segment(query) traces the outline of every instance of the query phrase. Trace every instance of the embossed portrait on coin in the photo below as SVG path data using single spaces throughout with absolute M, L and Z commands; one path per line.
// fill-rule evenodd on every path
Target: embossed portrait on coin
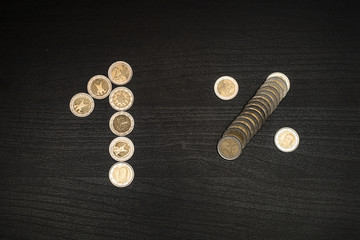
M 73 106 L 75 111 L 81 114 L 87 113 L 90 110 L 91 106 L 90 100 L 86 98 L 80 97 L 82 98 L 79 98 L 75 99 Z
M 107 83 L 104 79 L 99 79 L 101 78 L 94 80 L 91 85 L 91 89 L 92 93 L 93 93 L 98 96 L 102 96 L 106 94 L 108 92 L 109 88 L 109 87 Z
M 113 177 L 117 183 L 123 184 L 123 183 L 127 182 L 130 176 L 130 172 L 128 168 L 123 166 L 117 166 L 113 171 Z
M 113 100 L 116 106 L 122 108 L 126 107 L 127 106 L 131 103 L 131 96 L 127 91 L 119 90 L 114 93 Z
M 217 89 L 221 96 L 228 97 L 233 95 L 236 89 L 235 90 L 235 86 L 233 82 L 229 80 L 225 79 L 218 84 Z
M 114 145 L 113 149 L 113 153 L 117 156 L 123 158 L 121 157 L 125 157 L 129 154 L 130 150 L 130 147 L 128 143 L 121 141 L 122 142 L 118 142 Z
M 114 80 L 119 82 L 123 82 L 127 80 L 129 77 L 129 70 L 127 66 L 123 64 L 117 64 L 111 71 L 111 75 Z
M 295 137 L 291 132 L 285 131 L 278 136 L 278 141 L 281 146 L 285 148 L 289 148 L 293 147 L 296 142 L 295 141 Z
M 221 146 L 221 151 L 224 155 L 228 157 L 232 157 L 238 154 L 240 150 L 239 145 L 232 139 L 226 139 L 222 141 Z
M 130 117 L 128 117 L 124 115 L 119 115 L 114 118 L 113 125 L 116 131 L 121 132 L 121 133 L 125 132 L 129 130 L 131 126 L 131 122 L 129 118 Z

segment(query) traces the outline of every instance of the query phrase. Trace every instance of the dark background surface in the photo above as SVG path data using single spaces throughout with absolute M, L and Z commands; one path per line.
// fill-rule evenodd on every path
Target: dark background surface
M 1 45 L 0 164 L 0 239 L 292 239 L 358 239 L 360 232 L 360 164 L 359 160 L 360 128 L 359 92 L 360 58 L 359 18 L 356 7 L 343 2 L 272 2 L 260 4 L 253 1 L 236 2 L 216 1 L 204 3 L 185 1 L 128 2 L 70 3 L 58 2 L 2 4 L 0 30 Z M 68 107 L 71 97 L 78 92 L 86 92 L 87 81 L 95 74 L 107 74 L 108 67 L 117 60 L 127 61 L 134 69 L 134 77 L 128 85 L 135 95 L 135 103 L 129 111 L 135 119 L 135 130 L 129 135 L 136 147 L 134 156 L 128 161 L 135 170 L 135 181 L 127 188 L 119 189 L 111 185 L 106 175 L 114 162 L 108 152 L 109 143 L 115 137 L 108 128 L 108 120 L 114 112 L 106 100 L 95 100 L 95 111 L 83 120 L 72 115 Z M 275 71 L 284 72 L 291 80 L 291 90 L 262 129 L 250 142 L 240 158 L 234 161 L 226 161 L 217 156 L 216 145 L 222 133 L 269 74 Z M 296 129 L 301 139 L 298 149 L 291 153 L 281 153 L 274 145 L 273 138 L 276 131 L 285 125 Z M 232 101 L 222 101 L 213 93 L 213 83 L 222 75 L 231 75 L 239 82 L 239 94 Z

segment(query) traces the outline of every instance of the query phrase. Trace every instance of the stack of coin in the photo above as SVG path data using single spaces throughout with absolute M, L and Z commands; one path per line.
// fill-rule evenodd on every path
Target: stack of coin
M 264 83 L 260 87 L 253 98 L 247 103 L 243 110 L 227 128 L 219 142 L 217 148 L 220 156 L 227 160 L 233 160 L 239 157 L 246 145 L 250 140 L 260 129 L 268 118 L 277 107 L 280 102 L 286 95 L 290 88 L 290 82 L 286 75 L 277 72 L 269 75 Z
M 115 138 L 110 144 L 109 148 L 109 152 L 112 158 L 117 161 L 110 169 L 109 174 L 109 178 L 112 184 L 117 187 L 126 187 L 132 183 L 134 176 L 134 171 L 130 164 L 124 162 L 131 158 L 135 150 L 133 142 L 125 136 L 131 133 L 134 128 L 134 120 L 130 113 L 124 112 L 132 107 L 134 100 L 134 96 L 131 90 L 122 86 L 112 90 L 109 97 L 109 102 L 111 107 L 118 112 L 113 114 L 109 121 L 109 126 L 112 132 L 119 137 Z M 122 61 L 118 61 L 109 66 L 108 75 L 111 82 L 117 85 L 125 85 L 132 79 L 133 73 L 131 66 L 127 63 Z

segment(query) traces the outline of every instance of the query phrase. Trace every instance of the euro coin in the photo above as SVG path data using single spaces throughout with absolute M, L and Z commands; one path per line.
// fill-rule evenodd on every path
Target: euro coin
M 109 122 L 109 126 L 112 132 L 116 135 L 121 136 L 125 136 L 131 133 L 134 127 L 134 120 L 132 116 L 129 113 L 125 112 L 118 112 L 114 114 L 113 114 Z
M 242 151 L 242 147 L 240 141 L 236 138 L 231 136 L 227 136 L 222 138 L 221 138 L 219 142 L 218 143 L 217 148 L 219 155 L 223 158 L 227 160 L 233 160 L 239 157 Z
M 129 109 L 133 104 L 134 100 L 134 96 L 131 90 L 125 87 L 118 87 L 114 89 L 113 90 L 109 97 L 109 102 L 112 108 L 118 111 L 124 111 Z
M 126 161 L 130 159 L 133 156 L 135 148 L 133 143 L 129 138 L 125 137 L 118 137 L 113 140 L 112 141 L 109 146 L 109 152 L 112 158 L 117 161 Z
M 79 93 L 75 95 L 74 95 L 71 100 L 69 105 L 70 107 L 71 112 L 76 116 L 79 117 L 85 117 L 89 115 L 93 112 L 95 104 L 93 99 L 89 94 L 83 93 Z
M 109 179 L 112 184 L 117 187 L 125 187 L 131 184 L 134 178 L 134 171 L 130 164 L 123 162 L 119 162 L 117 163 L 116 163 L 110 168 L 109 173 Z
M 110 66 L 108 70 L 108 75 L 111 82 L 117 85 L 124 85 L 128 83 L 132 78 L 133 74 L 133 71 L 130 65 L 127 63 L 123 61 L 117 61 Z
M 215 93 L 220 99 L 225 100 L 230 100 L 234 98 L 237 94 L 239 89 L 237 81 L 233 78 L 228 76 L 225 76 L 218 78 L 214 85 L 214 89 Z
M 102 75 L 96 75 L 89 80 L 87 87 L 88 92 L 93 98 L 98 99 L 103 99 L 107 97 L 110 93 L 112 88 L 112 85 L 109 79 L 106 77 Z
M 291 152 L 295 150 L 298 147 L 300 140 L 298 133 L 293 129 L 288 127 L 285 127 L 278 130 L 275 135 L 274 140 L 276 146 L 280 151 L 287 152 Z

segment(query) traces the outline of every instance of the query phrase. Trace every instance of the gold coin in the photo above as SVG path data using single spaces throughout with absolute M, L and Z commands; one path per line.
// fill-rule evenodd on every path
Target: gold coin
M 110 168 L 109 173 L 109 178 L 112 184 L 117 187 L 125 187 L 129 185 L 130 185 L 134 178 L 134 171 L 130 164 L 123 162 L 120 162 L 116 163 Z
M 93 99 L 89 94 L 83 93 L 79 93 L 75 95 L 74 95 L 71 100 L 69 105 L 70 107 L 71 112 L 76 116 L 79 117 L 85 117 L 89 115 L 93 112 L 95 104 Z
M 134 145 L 132 141 L 129 138 L 125 137 L 117 137 L 110 143 L 109 148 L 109 152 L 113 159 L 117 161 L 126 161 L 130 159 L 133 156 L 134 152 Z
M 218 143 L 217 148 L 219 155 L 223 158 L 227 160 L 233 160 L 239 157 L 242 151 L 242 149 L 240 141 L 236 138 L 231 136 L 227 136 L 222 138 L 221 138 L 219 142 Z
M 96 75 L 89 80 L 87 87 L 88 92 L 93 98 L 98 99 L 103 99 L 107 97 L 110 93 L 112 88 L 112 85 L 109 79 L 106 77 L 102 75 Z
M 224 76 L 217 79 L 217 80 L 214 85 L 214 89 L 215 93 L 220 99 L 225 100 L 230 100 L 234 98 L 237 95 L 238 91 L 238 85 L 237 81 L 233 78 L 228 76 Z
M 134 96 L 131 90 L 125 87 L 118 87 L 114 89 L 113 90 L 109 97 L 109 102 L 112 108 L 118 111 L 124 111 L 129 109 L 133 104 L 134 100 Z
M 118 112 L 114 114 L 113 114 L 109 122 L 109 126 L 112 132 L 116 135 L 121 136 L 125 136 L 132 132 L 132 131 L 134 127 L 134 120 L 132 116 L 128 113 L 126 112 Z
M 300 141 L 298 133 L 293 129 L 288 127 L 283 127 L 285 128 L 282 128 L 276 132 L 274 139 L 275 144 L 278 149 L 284 152 L 291 152 L 295 150 L 298 146 Z
M 108 70 L 108 74 L 110 81 L 117 85 L 124 85 L 126 84 L 132 79 L 133 73 L 131 66 L 127 63 L 123 61 L 117 61 L 110 66 Z
M 286 94 L 290 89 L 290 81 L 288 77 L 284 74 L 279 72 L 275 72 L 271 74 L 267 77 L 266 81 L 267 80 L 274 77 L 280 78 L 285 82 L 287 87 L 286 90 Z

